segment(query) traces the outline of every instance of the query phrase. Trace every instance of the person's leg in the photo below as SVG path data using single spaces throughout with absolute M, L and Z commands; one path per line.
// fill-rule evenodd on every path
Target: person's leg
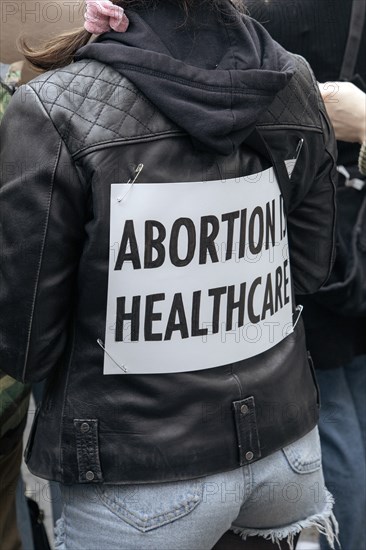
M 348 386 L 352 396 L 355 409 L 360 427 L 364 449 L 366 451 L 366 355 L 362 355 L 354 358 L 352 362 L 345 367 L 345 374 L 348 384 Z
M 25 495 L 25 488 L 23 480 L 22 475 L 20 475 L 16 491 L 16 505 L 17 523 L 22 543 L 23 548 L 27 550 L 34 550 L 33 538 L 32 529 L 28 505 Z
M 366 507 L 366 496 L 365 491 L 366 475 L 365 450 L 360 422 L 360 415 L 365 406 L 366 378 L 366 364 L 361 368 L 358 360 L 353 368 L 352 363 L 346 367 L 332 370 L 317 370 L 317 377 L 320 389 L 322 405 L 319 427 L 322 450 L 324 475 L 327 486 L 335 498 L 334 512 L 339 524 L 339 538 L 341 547 L 346 550 L 365 550 L 365 530 L 364 526 Z M 329 550 L 329 544 L 321 537 L 321 550 Z
M 240 536 L 235 534 L 231 531 L 227 531 L 221 538 L 213 548 L 212 550 L 289 550 L 289 545 L 286 540 L 275 542 L 258 537 L 251 537 L 244 541 Z M 295 550 L 300 533 L 294 537 L 293 547 Z
M 15 496 L 16 498 L 16 489 L 19 477 L 22 452 L 22 441 L 20 441 L 10 453 L 0 456 L 0 532 L 1 548 L 12 550 L 21 550 L 21 541 L 17 526 L 16 509 Z

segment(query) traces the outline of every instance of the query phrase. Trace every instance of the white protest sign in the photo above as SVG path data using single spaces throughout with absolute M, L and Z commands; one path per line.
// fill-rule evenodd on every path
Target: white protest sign
M 192 371 L 216 367 L 249 358 L 270 349 L 292 332 L 292 301 L 286 225 L 281 194 L 272 168 L 254 175 L 222 181 L 152 184 L 111 184 L 109 273 L 105 338 L 104 374 L 144 374 Z

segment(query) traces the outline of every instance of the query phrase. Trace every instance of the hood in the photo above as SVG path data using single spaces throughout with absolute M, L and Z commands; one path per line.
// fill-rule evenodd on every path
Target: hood
M 102 35 L 94 42 L 77 51 L 76 59 L 94 59 L 111 66 L 131 81 L 164 114 L 190 135 L 196 146 L 228 156 L 241 145 L 252 131 L 261 114 L 269 107 L 277 93 L 285 86 L 294 72 L 294 62 L 290 54 L 271 38 L 261 25 L 238 12 L 229 4 L 220 12 L 201 4 L 188 17 L 173 3 L 163 2 L 143 11 L 125 10 L 131 24 L 125 33 L 110 32 Z

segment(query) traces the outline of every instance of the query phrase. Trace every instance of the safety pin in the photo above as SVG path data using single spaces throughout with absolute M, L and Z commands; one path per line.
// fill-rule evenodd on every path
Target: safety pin
M 292 174 L 295 167 L 297 163 L 304 141 L 303 137 L 298 141 L 293 158 L 285 160 L 285 163 L 289 178 L 291 179 Z
M 294 157 L 297 163 L 297 161 L 299 156 L 305 139 L 301 138 L 298 143 L 295 151 L 295 155 Z
M 140 174 L 144 166 L 141 162 L 136 168 L 135 170 L 133 180 L 131 177 L 127 182 L 127 184 L 130 184 L 130 186 L 122 197 L 121 196 L 117 197 L 117 202 L 121 202 L 127 195 Z
M 294 330 L 299 320 L 303 310 L 303 306 L 301 305 L 297 305 L 294 312 L 293 317 L 297 312 L 297 316 L 295 322 L 293 324 L 293 328 Z
M 103 341 L 101 339 L 97 339 L 97 342 L 98 344 L 108 356 L 118 367 L 126 373 L 128 372 L 126 367 L 123 365 L 119 365 L 117 362 L 105 348 L 104 345 Z
M 135 183 L 135 182 L 140 174 L 144 166 L 142 163 L 139 163 L 135 170 L 135 175 L 132 181 L 131 182 L 131 178 L 130 181 L 129 179 L 127 183 L 131 183 L 131 184 Z

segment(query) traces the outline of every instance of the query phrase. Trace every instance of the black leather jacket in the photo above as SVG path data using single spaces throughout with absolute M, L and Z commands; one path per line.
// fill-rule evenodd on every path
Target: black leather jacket
M 84 60 L 40 77 L 18 91 L 3 120 L 1 204 L 2 243 L 0 304 L 1 312 L 1 368 L 24 382 L 48 379 L 44 398 L 37 412 L 25 456 L 29 467 L 36 475 L 66 483 L 100 482 L 111 483 L 154 482 L 191 478 L 232 469 L 266 456 L 308 432 L 317 422 L 318 402 L 313 372 L 308 360 L 301 320 L 293 333 L 271 349 L 251 359 L 206 370 L 173 374 L 102 376 L 103 351 L 96 343 L 105 330 L 109 243 L 109 183 L 129 181 L 139 163 L 145 164 L 138 182 L 198 181 L 205 173 L 210 180 L 259 172 L 270 165 L 265 157 L 245 142 L 229 157 L 207 152 L 197 153 L 188 135 L 158 111 L 129 81 L 113 69 L 94 60 Z M 300 138 L 305 140 L 288 189 L 288 224 L 293 282 L 297 293 L 315 292 L 327 278 L 332 264 L 334 217 L 334 139 L 306 62 L 297 58 L 295 74 L 257 123 L 257 130 L 268 142 L 274 163 L 291 157 Z

